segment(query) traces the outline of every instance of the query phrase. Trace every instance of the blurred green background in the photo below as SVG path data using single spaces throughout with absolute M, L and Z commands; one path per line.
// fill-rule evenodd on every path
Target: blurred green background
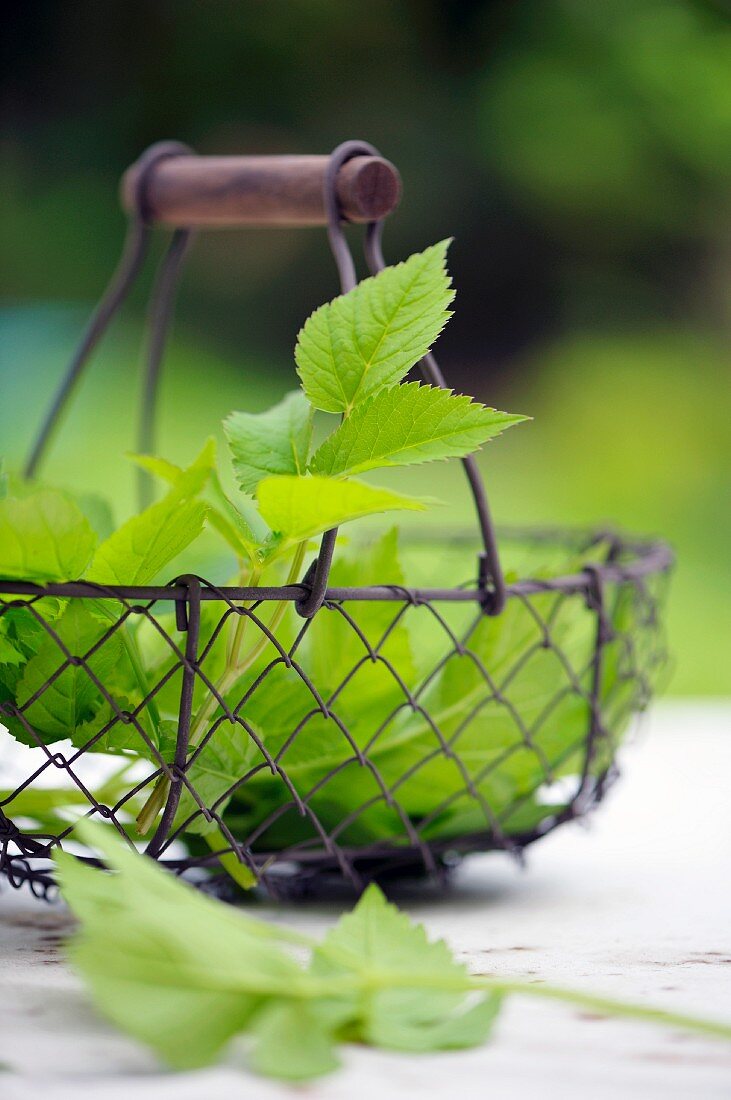
M 2 45 L 2 141 L 0 155 L 2 284 L 0 440 L 9 464 L 18 465 L 53 386 L 118 253 L 124 228 L 116 196 L 119 175 L 148 143 L 173 136 L 204 152 L 325 152 L 347 137 L 367 138 L 398 164 L 405 184 L 402 208 L 387 229 L 386 254 L 395 259 L 452 234 L 451 266 L 458 291 L 457 312 L 438 348 L 443 369 L 455 387 L 535 420 L 487 448 L 483 461 L 496 516 L 502 521 L 613 522 L 670 538 L 680 556 L 669 617 L 677 662 L 673 691 L 725 695 L 731 688 L 729 348 L 731 329 L 731 17 L 726 4 L 685 0 L 452 0 L 274 0 L 35 2 L 6 13 Z M 321 230 L 211 232 L 197 240 L 180 295 L 175 335 L 165 366 L 161 450 L 170 457 L 188 458 L 231 407 L 260 409 L 293 385 L 292 349 L 297 329 L 310 310 L 337 290 Z M 47 466 L 48 477 L 108 491 L 122 513 L 131 500 L 132 471 L 121 455 L 133 439 L 145 286 L 141 287 L 96 359 Z M 428 490 L 457 501 L 439 521 L 466 520 L 469 506 L 458 469 L 428 474 Z

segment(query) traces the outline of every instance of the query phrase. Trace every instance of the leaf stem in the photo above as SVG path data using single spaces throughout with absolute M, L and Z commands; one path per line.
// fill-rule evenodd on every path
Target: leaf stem
M 257 885 L 257 879 L 253 872 L 246 864 L 241 862 L 233 851 L 221 851 L 230 847 L 221 830 L 218 826 L 214 826 L 202 835 L 204 839 L 211 849 L 217 856 L 218 861 L 229 876 L 244 890 L 248 890 Z
M 651 1023 L 693 1031 L 705 1035 L 731 1041 L 731 1025 L 720 1021 L 617 1000 L 565 988 L 543 984 L 479 976 L 473 977 L 470 983 L 470 988 L 556 1000 L 607 1016 L 642 1020 Z

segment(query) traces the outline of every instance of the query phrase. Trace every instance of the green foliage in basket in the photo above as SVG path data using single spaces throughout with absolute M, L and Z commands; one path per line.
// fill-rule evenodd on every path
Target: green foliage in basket
M 429 501 L 405 496 L 358 477 L 372 470 L 465 456 L 524 417 L 499 412 L 462 396 L 404 379 L 447 321 L 451 296 L 444 241 L 377 275 L 316 311 L 299 334 L 295 355 L 302 387 L 264 414 L 232 413 L 223 424 L 240 494 L 226 494 L 218 472 L 215 443 L 210 439 L 187 469 L 155 456 L 132 457 L 165 485 L 165 496 L 114 531 L 101 502 L 10 479 L 0 497 L 0 576 L 42 582 L 84 579 L 100 586 L 99 599 L 44 597 L 25 605 L 9 602 L 0 618 L 0 700 L 9 732 L 27 745 L 70 739 L 79 748 L 122 758 L 103 795 L 114 804 L 132 784 L 126 773 L 140 760 L 158 767 L 174 758 L 181 660 L 165 635 L 175 636 L 174 618 L 154 609 L 161 631 L 147 617 L 121 613 L 119 603 L 102 597 L 106 585 L 144 585 L 169 578 L 172 567 L 207 526 L 236 557 L 235 584 L 252 587 L 297 582 L 322 532 L 368 515 L 426 507 Z M 580 768 L 589 717 L 588 692 L 596 619 L 579 601 L 546 592 L 525 600 L 511 600 L 501 617 L 489 618 L 470 606 L 453 630 L 426 610 L 379 602 L 321 609 L 297 643 L 295 661 L 282 662 L 269 636 L 290 648 L 304 623 L 285 600 L 222 615 L 221 604 L 203 603 L 199 661 L 190 731 L 188 778 L 207 806 L 216 810 L 236 837 L 260 830 L 262 846 L 276 849 L 316 835 L 316 823 L 348 845 L 420 837 L 444 840 L 490 828 L 517 835 L 534 829 L 566 797 L 544 790 Z M 367 551 L 338 548 L 330 579 L 333 585 L 406 584 L 396 532 L 390 530 Z M 229 854 L 218 824 L 207 819 L 186 787 L 174 825 L 192 846 L 209 845 L 240 885 L 251 885 L 251 873 Z M 6 807 L 52 831 L 79 803 L 78 793 L 24 791 Z M 149 836 L 168 797 L 169 781 L 162 775 L 125 803 L 130 829 Z M 601 697 L 622 723 L 626 707 L 619 649 L 607 659 Z M 273 757 L 311 809 L 307 818 L 290 809 L 291 789 L 267 766 Z M 339 416 L 318 446 L 312 443 L 315 410 Z M 610 744 L 605 738 L 592 761 L 597 775 L 608 762 Z M 616 621 L 635 612 L 619 599 L 612 611 Z M 566 559 L 563 568 L 581 570 L 582 560 Z M 131 713 L 135 721 L 119 721 L 119 710 Z

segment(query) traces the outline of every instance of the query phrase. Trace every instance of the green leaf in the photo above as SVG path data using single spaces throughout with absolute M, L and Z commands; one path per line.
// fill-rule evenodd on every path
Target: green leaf
M 166 566 L 193 542 L 202 532 L 206 515 L 206 506 L 199 501 L 188 499 L 175 487 L 167 496 L 130 519 L 99 546 L 86 576 L 88 580 L 101 584 L 133 586 L 150 584 Z
M 79 507 L 88 520 L 92 528 L 99 539 L 104 539 L 110 536 L 115 527 L 114 517 L 110 503 L 100 495 L 92 493 L 76 494 L 75 499 Z
M 355 289 L 316 310 L 306 322 L 298 337 L 295 356 L 304 391 L 313 406 L 324 411 L 350 413 L 354 407 L 378 391 L 400 381 L 432 346 L 450 315 L 448 308 L 453 296 L 445 266 L 446 252 L 450 241 L 443 241 L 360 283 Z
M 315 617 L 305 638 L 302 662 L 321 693 L 329 694 L 340 686 L 358 662 L 367 661 L 368 649 L 360 635 L 339 612 L 327 610 Z M 330 573 L 329 584 L 334 587 L 351 587 L 377 585 L 403 586 L 406 582 L 399 556 L 397 528 L 392 528 L 369 546 L 358 544 L 348 548 L 337 548 Z M 411 640 L 407 628 L 401 620 L 393 626 L 400 607 L 390 602 L 360 601 L 348 604 L 346 609 L 368 644 L 397 669 L 400 676 L 410 682 L 414 675 Z M 379 713 L 388 714 L 388 708 L 403 699 L 403 692 L 393 676 L 382 675 L 369 659 L 360 671 L 338 696 L 338 709 L 347 713 L 350 727 L 351 707 L 354 714 L 364 693 L 364 679 L 368 679 L 368 699 L 378 699 Z
M 403 1050 L 422 1051 L 471 1046 L 485 1040 L 499 1008 L 499 999 L 495 993 L 481 993 L 473 1004 L 466 992 L 468 977 L 466 968 L 456 962 L 444 941 L 429 942 L 423 926 L 414 924 L 393 905 L 387 902 L 379 888 L 371 884 L 351 913 L 344 916 L 314 951 L 311 972 L 317 976 L 331 978 L 359 974 L 369 991 L 359 999 L 354 1009 L 356 1018 L 351 1022 L 360 1038 L 375 1045 Z M 368 979 L 377 975 L 388 975 L 388 982 L 381 987 Z
M 207 484 L 216 462 L 216 441 L 214 437 L 208 437 L 199 455 L 189 467 L 183 468 L 163 458 L 149 455 L 131 454 L 127 456 L 138 466 L 171 485 L 187 498 L 197 496 Z
M 247 1030 L 253 1040 L 252 1067 L 267 1075 L 303 1081 L 335 1068 L 334 1042 L 355 1040 L 400 1050 L 420 1052 L 471 1046 L 483 1040 L 490 1030 L 504 992 L 521 992 L 594 1007 L 611 1013 L 683 1026 L 728 1039 L 731 1029 L 725 1025 L 529 983 L 471 978 L 442 941 L 430 942 L 423 928 L 387 903 L 376 886 L 370 886 L 352 913 L 343 917 L 320 945 L 280 925 L 267 924 L 206 897 L 121 842 L 112 830 L 84 820 L 75 827 L 76 838 L 99 852 L 110 871 L 94 868 L 61 851 L 55 855 L 63 895 L 82 924 L 69 949 L 72 961 L 85 980 L 98 1009 L 129 1034 L 146 1043 L 174 1068 L 193 1068 L 213 1062 L 237 1033 Z M 284 949 L 294 944 L 311 950 L 309 966 Z
M 0 703 L 15 703 L 17 688 L 23 673 L 25 665 L 48 637 L 39 606 L 45 604 L 47 597 L 33 604 L 33 610 L 26 606 L 7 607 L 4 611 L 0 624 L 3 641 L 21 656 L 19 661 L 7 659 L 0 663 Z M 2 721 L 4 725 L 13 725 L 4 715 Z M 10 657 L 10 650 L 5 648 L 6 657 Z M 54 610 L 59 602 L 53 598 Z
M 222 815 L 236 785 L 255 763 L 262 759 L 258 747 L 242 726 L 223 720 L 208 740 L 188 765 L 186 771 L 187 778 L 206 807 Z M 215 830 L 217 826 L 216 822 L 209 822 L 200 812 L 199 805 L 185 785 L 181 796 L 176 821 L 181 824 L 194 814 L 199 814 L 186 827 L 186 831 L 204 835 Z
M 38 581 L 62 581 L 77 580 L 83 573 L 94 551 L 97 540 L 90 524 L 79 507 L 69 495 L 58 490 L 40 489 L 20 498 L 6 497 L 0 500 L 0 576 Z
M 261 514 L 272 529 L 292 541 L 299 541 L 316 535 L 346 522 L 372 514 L 396 510 L 423 510 L 428 502 L 402 495 L 357 481 L 339 481 L 317 476 L 302 477 L 290 476 L 274 476 L 264 479 L 258 486 L 257 497 Z
M 0 664 L 18 665 L 24 663 L 25 656 L 22 650 L 11 641 L 4 632 L 0 632 Z
M 210 524 L 224 539 L 239 557 L 246 557 L 253 564 L 258 563 L 261 544 L 266 536 L 264 530 L 258 536 L 254 529 L 255 523 L 263 528 L 260 518 L 254 512 L 250 523 L 227 497 L 220 483 L 217 473 L 214 470 L 211 480 L 211 486 L 214 503 L 208 505 L 208 516 Z
M 105 753 L 115 755 L 130 755 L 150 760 L 157 766 L 158 761 L 141 735 L 135 724 L 122 722 L 118 716 L 120 711 L 132 712 L 135 708 L 135 702 L 113 691 L 116 707 L 112 707 L 106 700 L 101 700 L 92 718 L 78 725 L 70 737 L 72 743 L 86 752 Z M 159 730 L 153 729 L 153 743 L 159 740 Z M 104 679 L 109 679 L 110 670 Z
M 312 433 L 313 409 L 301 391 L 294 391 L 286 396 L 279 404 L 260 414 L 233 412 L 223 423 L 238 484 L 245 493 L 253 495 L 259 482 L 266 476 L 278 474 L 303 474 L 306 470 Z
M 478 450 L 487 440 L 526 418 L 497 411 L 463 396 L 454 395 L 451 391 L 408 382 L 381 391 L 359 406 L 321 446 L 312 458 L 311 468 L 315 473 L 332 476 L 354 475 L 379 467 L 393 467 L 463 456 Z
M 234 1035 L 248 1025 L 267 997 L 286 997 L 302 974 L 299 964 L 278 946 L 289 938 L 286 933 L 203 896 L 120 843 L 109 830 L 80 821 L 74 834 L 100 851 L 115 873 L 111 875 L 91 869 L 64 852 L 56 856 L 64 897 L 84 926 L 71 947 L 71 960 L 87 982 L 97 1007 L 121 1028 L 154 1049 L 167 1063 L 180 1069 L 210 1064 Z
M 52 629 L 72 658 L 82 658 L 83 665 L 70 664 L 58 642 L 49 633 L 41 643 L 35 655 L 28 661 L 16 690 L 16 703 L 22 707 L 25 719 L 47 745 L 66 737 L 73 738 L 78 728 L 90 722 L 102 706 L 103 698 L 90 673 L 103 684 L 122 659 L 122 643 L 118 632 L 107 638 L 97 647 L 105 628 L 81 601 L 69 601 L 68 608 Z M 11 719 L 9 726 L 16 737 L 25 743 L 36 744 L 20 721 Z
M 338 1067 L 339 1061 L 335 1053 L 332 1031 L 313 1008 L 295 1001 L 269 1003 L 255 1018 L 251 1029 L 254 1046 L 249 1058 L 249 1067 L 259 1074 L 277 1079 L 297 1081 L 310 1079 L 325 1075 Z
M 369 889 L 351 914 L 344 916 L 315 951 L 306 969 L 280 946 L 298 939 L 284 929 L 262 923 L 202 896 L 123 845 L 107 830 L 84 821 L 76 827 L 81 840 L 99 850 L 115 874 L 104 874 L 63 853 L 57 856 L 63 895 L 83 924 L 70 949 L 72 960 L 87 982 L 98 1007 L 122 1028 L 154 1048 L 171 1065 L 182 1068 L 203 1065 L 214 1059 L 235 1033 L 248 1028 L 253 1039 L 252 1068 L 271 1076 L 305 1080 L 335 1068 L 334 1040 L 348 1037 L 398 1049 L 425 1050 L 471 1045 L 485 1038 L 497 1005 L 493 992 L 470 990 L 470 978 L 442 942 L 430 944 L 423 929 L 389 905 L 375 886 Z
M 211 489 L 207 505 L 207 513 L 210 524 L 225 540 L 239 557 L 244 557 L 253 562 L 257 559 L 257 553 L 260 540 L 244 517 L 228 498 L 222 489 L 216 468 L 216 440 L 211 436 L 192 465 L 186 470 L 160 457 L 134 454 L 129 456 L 133 462 L 172 486 L 177 491 L 189 496 L 199 496 L 207 488 Z
M 548 770 L 576 763 L 577 752 L 585 742 L 589 711 L 585 695 L 575 689 L 565 661 L 586 692 L 595 628 L 594 618 L 581 601 L 562 600 L 559 593 L 546 592 L 525 599 L 511 598 L 499 617 L 480 616 L 464 639 L 465 653 L 453 652 L 438 668 L 418 697 L 424 712 L 404 712 L 391 725 L 371 754 L 387 785 L 397 784 L 397 797 L 409 814 L 420 819 L 420 833 L 429 839 L 444 839 L 493 827 L 488 805 L 506 832 L 519 831 L 518 822 L 513 830 L 511 814 L 520 801 L 543 786 Z M 439 751 L 435 727 L 450 745 L 453 757 Z M 465 791 L 466 776 L 480 797 Z M 546 628 L 553 644 L 545 646 Z

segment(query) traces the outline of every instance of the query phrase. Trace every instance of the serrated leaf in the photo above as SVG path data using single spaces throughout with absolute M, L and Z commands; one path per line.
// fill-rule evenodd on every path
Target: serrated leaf
M 190 1068 L 211 1063 L 238 1032 L 247 1030 L 254 1041 L 253 1066 L 265 1075 L 305 1080 L 334 1068 L 333 1043 L 354 1040 L 396 1049 L 422 1052 L 476 1045 L 488 1034 L 505 989 L 533 993 L 530 983 L 472 979 L 442 941 L 430 942 L 423 928 L 388 903 L 376 886 L 370 886 L 352 913 L 344 915 L 320 945 L 288 928 L 260 921 L 206 897 L 122 843 L 112 830 L 82 819 L 75 827 L 76 837 L 99 854 L 112 873 L 101 871 L 63 852 L 54 854 L 64 897 L 82 924 L 71 945 L 71 959 L 85 980 L 99 1009 L 128 1033 L 146 1043 L 173 1067 Z M 731 1030 L 722 1024 L 595 998 L 610 1014 L 659 1020 L 728 1038 Z M 543 986 L 539 993 L 586 1005 L 587 995 Z M 312 950 L 309 967 L 282 948 L 293 944 Z
M 472 998 L 473 1003 L 467 998 L 450 1014 L 441 1019 L 430 997 L 419 1002 L 418 991 L 390 991 L 388 997 L 382 997 L 369 1032 L 371 1042 L 384 1048 L 416 1053 L 444 1050 L 468 1049 L 485 1042 L 501 1009 L 501 997 L 494 993 L 478 995 Z
M 259 482 L 266 476 L 278 474 L 302 474 L 306 471 L 312 432 L 313 409 L 301 391 L 294 391 L 286 396 L 279 404 L 260 414 L 234 412 L 227 417 L 223 424 L 231 455 L 235 475 L 240 488 L 247 494 L 253 495 Z
M 257 556 L 259 541 L 251 526 L 223 492 L 216 468 L 216 440 L 211 436 L 192 465 L 186 469 L 157 456 L 133 454 L 129 456 L 136 464 L 169 484 L 177 491 L 189 496 L 198 496 L 209 486 L 211 491 L 210 498 L 206 503 L 209 522 L 239 556 L 254 561 Z
M 52 629 L 72 658 L 83 658 L 84 665 L 69 664 L 61 647 L 49 633 L 41 643 L 35 655 L 28 662 L 16 687 L 16 703 L 23 708 L 24 717 L 46 745 L 67 737 L 73 738 L 78 728 L 91 720 L 102 706 L 103 697 L 94 681 L 94 677 L 103 684 L 108 675 L 116 668 L 122 657 L 122 644 L 118 631 L 96 648 L 105 628 L 81 601 L 70 601 L 68 608 Z M 35 740 L 19 720 L 13 720 L 8 724 L 16 737 L 26 743 L 35 744 Z
M 98 539 L 83 512 L 71 497 L 59 490 L 39 489 L 20 497 L 6 497 L 0 500 L 0 576 L 38 581 L 63 581 L 76 580 L 81 576 L 89 562 Z
M 526 418 L 497 411 L 451 391 L 414 383 L 406 383 L 381 391 L 353 410 L 350 416 L 321 446 L 312 458 L 311 467 L 314 473 L 332 476 L 354 475 L 379 467 L 402 466 L 467 455 L 477 450 L 489 439 Z
M 429 941 L 423 926 L 412 923 L 408 917 L 387 901 L 378 887 L 371 884 L 351 913 L 344 916 L 313 953 L 311 971 L 313 975 L 332 978 L 353 973 L 360 975 L 369 991 L 354 1006 L 355 1019 L 349 1024 L 364 1041 L 380 1046 L 403 1050 L 422 1051 L 474 1045 L 486 1038 L 499 1007 L 499 999 L 492 993 L 466 994 L 467 970 L 456 961 L 444 941 Z M 378 982 L 368 983 L 371 976 L 388 975 L 388 980 L 378 989 Z
M 85 578 L 100 584 L 133 586 L 150 584 L 171 561 L 194 541 L 202 532 L 206 515 L 206 506 L 199 501 L 187 499 L 175 488 L 161 500 L 130 519 L 99 546 Z
M 399 382 L 432 346 L 450 315 L 448 308 L 453 296 L 445 266 L 446 253 L 449 241 L 443 241 L 358 284 L 355 289 L 316 310 L 306 322 L 298 337 L 295 356 L 304 391 L 312 405 L 324 411 L 350 413 L 354 407 L 379 390 Z
M 303 937 L 244 915 L 199 894 L 119 842 L 109 830 L 82 820 L 74 831 L 83 842 L 98 850 L 114 874 L 106 874 L 62 853 L 56 856 L 63 895 L 83 924 L 71 947 L 71 959 L 88 984 L 98 1008 L 126 1031 L 149 1045 L 174 1067 L 191 1067 L 210 1063 L 237 1032 L 247 1029 L 253 1039 L 252 1068 L 269 1076 L 306 1080 L 335 1067 L 334 1041 L 353 1038 L 399 1049 L 430 1050 L 477 1043 L 485 1035 L 492 1018 L 493 993 L 473 989 L 465 968 L 455 962 L 445 944 L 429 942 L 423 929 L 390 906 L 376 888 L 371 886 L 352 913 L 343 917 L 320 945 L 314 947 L 309 965 L 303 966 L 280 945 L 303 941 Z
M 242 726 L 223 721 L 189 763 L 186 770 L 187 778 L 206 807 L 222 815 L 236 785 L 261 756 L 255 743 Z M 204 835 L 217 830 L 216 822 L 209 822 L 200 812 L 199 804 L 185 785 L 181 796 L 176 819 L 180 825 L 194 814 L 198 814 L 186 827 L 187 831 Z
M 287 934 L 203 896 L 120 843 L 107 829 L 79 821 L 74 834 L 100 851 L 115 874 L 94 871 L 66 853 L 56 855 L 64 898 L 84 924 L 71 947 L 71 959 L 88 984 L 97 1007 L 124 1030 L 153 1048 L 168 1064 L 185 1069 L 209 1063 L 235 1034 L 245 1027 L 266 996 L 286 996 L 302 973 L 298 963 L 283 952 L 276 941 L 286 941 Z
M 299 541 L 316 535 L 346 522 L 372 514 L 397 510 L 422 510 L 427 506 L 425 501 L 397 494 L 390 491 L 357 481 L 340 481 L 318 476 L 301 477 L 287 476 L 275 476 L 264 479 L 258 486 L 257 497 L 261 514 L 272 529 L 292 541 Z

